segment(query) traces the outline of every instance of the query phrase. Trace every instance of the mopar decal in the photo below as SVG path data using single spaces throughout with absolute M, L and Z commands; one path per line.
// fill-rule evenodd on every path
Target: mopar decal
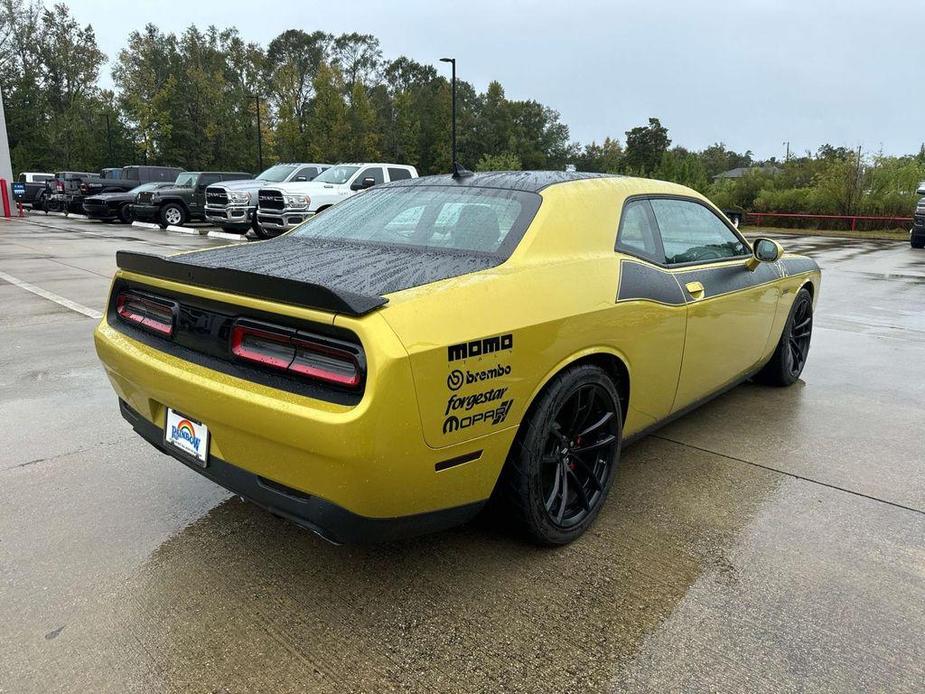
M 450 362 L 495 353 L 501 351 L 513 349 L 513 338 L 512 334 L 504 334 L 452 345 L 448 346 L 448 361 Z
M 481 422 L 489 422 L 495 426 L 503 422 L 506 418 L 512 406 L 513 400 L 509 399 L 501 403 L 497 408 L 462 417 L 461 418 L 454 415 L 449 416 L 445 421 L 443 425 L 443 433 L 446 434 L 462 429 L 470 427 Z
M 472 371 L 468 370 L 464 372 L 459 369 L 455 369 L 447 376 L 447 385 L 450 390 L 457 391 L 464 385 L 468 385 L 505 376 L 511 374 L 511 366 L 500 364 L 494 367 L 477 371 Z
M 449 415 L 450 411 L 461 409 L 470 410 L 475 406 L 499 400 L 503 397 L 508 388 L 498 388 L 470 395 L 451 395 L 447 402 L 446 409 L 444 415 Z

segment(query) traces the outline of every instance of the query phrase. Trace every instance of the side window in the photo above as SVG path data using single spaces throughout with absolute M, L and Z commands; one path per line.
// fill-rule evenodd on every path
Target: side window
M 360 183 L 366 178 L 373 178 L 377 185 L 384 182 L 384 175 L 382 167 L 370 167 L 365 169 L 356 177 L 355 182 Z
M 693 262 L 706 262 L 736 257 L 748 254 L 749 250 L 735 234 L 710 210 L 705 206 L 691 201 L 672 199 L 651 199 L 651 205 L 660 231 L 667 264 L 675 264 Z
M 300 170 L 299 170 L 293 178 L 293 180 L 300 179 L 298 178 L 303 177 L 305 181 L 311 181 L 320 173 L 316 167 L 304 167 Z
M 388 170 L 390 181 L 395 181 L 409 179 L 411 178 L 411 174 L 408 170 L 399 168 L 393 168 L 389 167 Z
M 201 187 L 205 187 L 213 184 L 218 182 L 222 180 L 222 176 L 218 174 L 202 174 L 199 178 L 197 185 Z
M 658 243 L 658 232 L 655 225 L 649 201 L 645 200 L 632 200 L 626 204 L 621 216 L 616 249 L 660 263 L 664 262 Z
M 19 176 L 18 181 L 24 183 L 29 182 L 25 173 L 21 173 Z

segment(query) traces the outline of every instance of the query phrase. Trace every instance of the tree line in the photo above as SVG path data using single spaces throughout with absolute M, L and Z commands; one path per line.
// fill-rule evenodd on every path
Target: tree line
M 236 28 L 190 27 L 180 34 L 166 33 L 151 24 L 129 34 L 125 47 L 111 60 L 112 91 L 98 86 L 106 62 L 91 25 L 81 26 L 64 3 L 47 8 L 36 0 L 0 0 L 0 89 L 4 98 L 14 170 L 92 170 L 129 163 L 166 164 L 190 169 L 257 170 L 259 124 L 264 162 L 386 160 L 415 165 L 422 175 L 450 171 L 451 84 L 435 67 L 404 57 L 385 57 L 375 36 L 355 33 L 333 35 L 322 31 L 286 30 L 264 46 L 244 39 Z M 626 132 L 622 141 L 614 137 L 584 145 L 573 142 L 557 111 L 535 100 L 508 99 L 500 82 L 491 82 L 482 93 L 465 81 L 457 81 L 459 157 L 463 164 L 478 170 L 515 169 L 560 169 L 571 163 L 579 170 L 649 176 L 682 183 L 711 196 L 722 207 L 755 210 L 780 210 L 838 214 L 910 214 L 917 182 L 925 178 L 925 147 L 916 155 L 893 157 L 861 153 L 827 145 L 784 162 L 756 160 L 751 152 L 737 153 L 720 142 L 697 152 L 671 143 L 668 129 L 656 117 Z M 734 168 L 748 168 L 748 174 L 735 180 L 715 177 Z

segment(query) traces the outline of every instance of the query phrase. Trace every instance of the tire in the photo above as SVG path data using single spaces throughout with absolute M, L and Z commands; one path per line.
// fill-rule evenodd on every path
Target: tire
M 227 233 L 242 235 L 242 236 L 246 235 L 247 231 L 246 229 L 242 230 L 240 226 L 221 226 L 222 230 Z
M 612 379 L 598 366 L 578 365 L 562 372 L 551 381 L 531 408 L 512 447 L 502 476 L 500 500 L 505 509 L 534 543 L 550 546 L 564 545 L 578 538 L 594 521 L 607 497 L 619 460 L 622 441 L 622 413 L 618 394 Z
M 254 217 L 252 224 L 252 227 L 255 234 L 259 239 L 264 240 L 272 238 L 272 236 L 260 227 L 255 212 Z
M 159 214 L 161 228 L 166 228 L 171 225 L 176 226 L 181 226 L 186 222 L 187 218 L 186 212 L 182 205 L 175 203 L 167 203 L 161 207 Z
M 925 248 L 925 237 L 918 239 L 913 237 L 910 241 L 911 247 L 916 249 L 920 249 Z
M 119 208 L 118 213 L 118 218 L 121 223 L 126 224 L 130 224 L 133 220 L 131 210 L 129 204 L 124 204 Z
M 45 211 L 47 213 L 46 201 L 46 197 L 44 193 L 41 193 L 34 201 L 32 205 L 33 210 L 41 211 Z
M 795 298 L 777 346 L 770 360 L 754 378 L 755 381 L 767 385 L 781 387 L 790 386 L 798 380 L 805 366 L 811 341 L 813 314 L 812 296 L 805 287 L 799 290 Z

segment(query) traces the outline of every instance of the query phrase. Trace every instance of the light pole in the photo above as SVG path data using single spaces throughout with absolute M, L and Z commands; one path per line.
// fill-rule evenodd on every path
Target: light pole
M 472 175 L 472 172 L 467 170 L 459 164 L 457 156 L 456 115 L 456 59 L 453 57 L 440 58 L 440 62 L 446 62 L 451 64 L 452 72 L 452 104 L 451 108 L 452 112 L 452 174 L 454 178 L 458 178 Z
M 262 146 L 261 119 L 260 121 L 260 99 L 259 94 L 254 93 L 247 95 L 254 99 L 256 103 L 257 138 L 258 150 L 258 173 L 263 171 Z

